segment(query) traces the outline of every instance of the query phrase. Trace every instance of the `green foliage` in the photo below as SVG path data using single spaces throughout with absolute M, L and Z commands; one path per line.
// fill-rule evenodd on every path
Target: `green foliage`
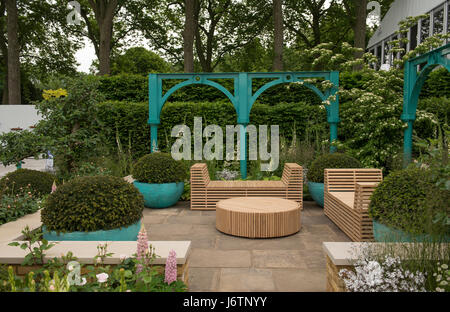
M 450 98 L 450 72 L 445 68 L 440 68 L 430 73 L 425 82 L 422 88 L 420 96 L 421 98 L 438 97 L 445 97 Z
M 36 108 L 43 118 L 37 125 L 36 131 L 47 139 L 46 146 L 55 156 L 55 164 L 58 170 L 62 174 L 68 174 L 76 167 L 77 163 L 92 156 L 96 156 L 105 139 L 108 134 L 107 129 L 103 128 L 98 116 L 99 107 L 95 105 L 103 99 L 98 90 L 99 81 L 94 77 L 90 76 L 79 76 L 81 77 L 67 79 L 67 97 L 62 93 L 57 97 L 51 97 L 40 102 L 36 103 Z
M 108 230 L 128 226 L 135 223 L 141 219 L 144 206 L 143 197 L 134 186 L 117 177 L 105 176 L 90 176 L 77 178 L 58 187 L 57 190 L 48 197 L 44 204 L 44 208 L 41 213 L 41 218 L 43 223 L 49 231 L 66 232 Z
M 415 234 L 439 234 L 449 230 L 449 227 L 441 223 L 434 223 L 433 221 L 437 215 L 442 213 L 449 214 L 450 191 L 446 190 L 442 190 L 437 187 L 433 178 L 432 171 L 414 167 L 411 167 L 407 169 L 393 172 L 383 180 L 372 195 L 369 207 L 369 215 L 375 220 L 385 225 Z
M 139 102 L 144 101 L 148 101 L 148 77 L 136 74 L 124 73 L 118 75 L 110 76 L 103 76 L 96 78 L 99 80 L 98 91 L 104 96 L 106 100 L 116 101 Z
M 128 49 L 124 54 L 122 54 L 116 57 L 111 60 L 111 75 L 122 74 L 126 73 L 129 74 L 138 74 L 146 76 L 150 73 L 164 73 L 171 72 L 171 67 L 166 61 L 156 54 L 142 47 L 136 47 Z
M 361 168 L 362 166 L 360 162 L 356 159 L 348 155 L 343 154 L 339 153 L 330 154 L 322 155 L 312 162 L 307 174 L 308 181 L 318 183 L 324 183 L 324 169 L 343 168 L 343 169 L 352 168 Z
M 40 153 L 44 152 L 43 145 L 43 141 L 41 136 L 34 131 L 24 130 L 17 131 L 13 131 L 4 133 L 0 135 L 0 160 L 5 167 L 12 164 L 16 165 L 26 158 L 33 157 L 37 157 Z
M 295 103 L 282 103 L 272 106 L 264 104 L 255 104 L 250 115 L 251 123 L 256 126 L 261 125 L 280 125 L 280 136 L 286 137 L 286 140 L 292 140 L 295 134 L 299 140 L 313 142 L 328 138 L 328 132 L 325 112 L 319 105 L 315 106 L 302 102 Z M 225 125 L 236 125 L 237 115 L 232 104 L 227 101 L 221 102 L 170 102 L 165 104 L 161 114 L 161 124 L 158 130 L 158 146 L 161 151 L 170 151 L 170 146 L 176 141 L 171 136 L 172 128 L 176 125 L 184 124 L 193 129 L 194 117 L 203 117 L 203 126 L 211 124 L 220 125 L 225 133 Z M 150 151 L 150 130 L 147 123 L 148 117 L 148 103 L 109 102 L 99 103 L 99 119 L 112 131 L 118 130 L 120 141 L 126 143 L 134 158 L 141 157 Z M 117 146 L 117 138 L 110 136 L 107 142 L 110 147 Z
M 158 152 L 150 154 L 144 156 L 137 161 L 132 170 L 133 178 L 142 183 L 156 183 L 160 184 L 164 183 L 183 182 L 187 178 L 186 169 L 182 162 L 173 159 L 170 154 L 167 154 Z
M 21 191 L 14 194 L 8 194 L 0 195 L 0 225 L 6 223 L 16 220 L 28 214 L 33 213 L 39 210 L 40 208 L 41 199 L 35 196 L 30 188 L 26 188 Z
M 25 169 L 18 169 L 14 171 L 9 173 L 0 179 L 0 189 L 6 194 L 16 194 L 28 188 L 32 190 L 31 191 L 39 196 L 50 194 L 52 189 L 52 185 L 56 178 L 53 174 L 46 172 L 39 171 L 35 170 Z

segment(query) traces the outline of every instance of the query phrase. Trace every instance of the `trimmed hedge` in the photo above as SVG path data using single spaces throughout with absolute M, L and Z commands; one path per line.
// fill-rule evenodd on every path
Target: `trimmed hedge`
M 280 135 L 291 141 L 295 129 L 298 139 L 303 140 L 308 138 L 312 139 L 316 135 L 315 131 L 327 132 L 326 112 L 317 105 L 311 105 L 304 102 L 296 103 L 279 103 L 276 107 L 263 104 L 255 104 L 251 111 L 250 120 L 252 125 L 280 125 Z M 171 138 L 171 130 L 175 125 L 186 124 L 193 132 L 194 117 L 203 117 L 203 127 L 212 124 L 221 125 L 225 135 L 225 125 L 237 125 L 237 115 L 233 106 L 228 100 L 222 102 L 186 102 L 166 103 L 161 114 L 161 124 L 158 130 L 158 146 L 161 151 L 170 152 L 170 148 L 176 138 Z M 114 134 L 117 127 L 124 150 L 130 149 L 135 158 L 141 157 L 150 151 L 150 128 L 147 123 L 148 119 L 148 103 L 118 102 L 104 102 L 99 105 L 99 118 Z M 116 146 L 116 136 L 111 136 L 108 142 L 110 146 Z
M 385 225 L 411 233 L 415 234 L 438 233 L 448 232 L 448 225 L 446 230 L 445 226 L 432 222 L 438 213 L 444 213 L 449 214 L 450 192 L 438 189 L 434 183 L 431 171 L 413 167 L 403 170 L 393 172 L 383 180 L 373 193 L 369 207 L 369 215 L 376 221 Z
M 0 181 L 0 193 L 11 194 L 16 194 L 22 189 L 27 189 L 28 187 L 36 193 L 36 195 L 40 196 L 48 194 L 51 192 L 53 183 L 57 178 L 51 173 L 34 170 L 26 169 L 18 169 L 9 173 L 3 177 Z
M 138 182 L 156 184 L 182 182 L 187 178 L 187 171 L 182 162 L 174 160 L 169 154 L 159 152 L 157 153 L 148 154 L 139 159 L 132 169 L 132 175 Z
M 324 183 L 324 169 L 341 168 L 345 169 L 350 168 L 361 168 L 362 166 L 360 162 L 356 159 L 350 156 L 344 154 L 338 153 L 330 154 L 323 155 L 314 160 L 308 170 L 307 175 L 308 181 L 318 183 Z
M 77 231 L 86 232 L 102 230 L 109 230 L 128 226 L 137 222 L 142 218 L 144 206 L 144 201 L 143 197 L 135 187 L 121 178 L 109 176 L 89 176 L 76 178 L 58 187 L 54 193 L 50 194 L 44 204 L 44 208 L 41 212 L 41 221 L 48 231 L 65 232 L 72 232 Z

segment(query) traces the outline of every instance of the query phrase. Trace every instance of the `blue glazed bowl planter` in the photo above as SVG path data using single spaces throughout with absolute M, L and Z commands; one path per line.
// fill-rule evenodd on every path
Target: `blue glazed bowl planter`
M 324 206 L 324 183 L 322 183 L 308 182 L 308 190 L 311 196 L 318 205 L 323 208 Z
M 141 219 L 139 221 L 129 226 L 110 230 L 102 230 L 90 232 L 75 232 L 59 233 L 52 231 L 47 231 L 44 225 L 42 229 L 43 233 L 43 238 L 49 241 L 137 241 L 137 237 L 139 232 L 141 228 Z
M 373 220 L 373 228 L 374 238 L 376 242 L 403 242 L 407 243 L 416 242 L 432 242 L 433 240 L 431 236 L 426 234 L 414 234 L 408 233 L 398 229 L 393 228 L 377 222 Z M 450 242 L 450 237 L 446 236 L 444 240 L 446 242 Z
M 184 191 L 184 182 L 171 183 L 155 184 L 143 183 L 135 181 L 133 184 L 140 192 L 144 197 L 144 203 L 145 207 L 150 208 L 166 208 L 174 205 L 177 203 Z

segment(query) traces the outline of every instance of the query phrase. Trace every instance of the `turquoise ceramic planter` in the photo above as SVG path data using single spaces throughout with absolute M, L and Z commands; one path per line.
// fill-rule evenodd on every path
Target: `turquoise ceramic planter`
M 318 205 L 322 207 L 324 206 L 324 183 L 322 183 L 308 182 L 308 190 L 311 196 Z
M 413 242 L 431 242 L 433 238 L 429 235 L 425 234 L 417 235 L 408 233 L 398 229 L 393 228 L 377 222 L 373 220 L 373 228 L 374 238 L 376 242 L 404 242 L 408 243 Z M 450 237 L 446 236 L 444 240 L 446 242 L 450 242 Z
M 43 226 L 43 238 L 49 241 L 136 241 L 139 232 L 141 227 L 141 219 L 139 221 L 129 226 L 110 230 L 102 230 L 90 232 L 77 232 L 59 233 L 52 231 L 46 231 L 45 226 Z
M 155 184 L 143 183 L 135 181 L 133 184 L 140 192 L 144 197 L 144 202 L 145 207 L 152 208 L 166 208 L 172 206 L 177 203 L 183 193 L 184 189 L 184 182 L 173 183 Z

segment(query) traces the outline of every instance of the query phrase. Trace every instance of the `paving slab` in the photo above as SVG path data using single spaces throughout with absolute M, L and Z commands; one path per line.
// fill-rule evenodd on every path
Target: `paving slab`
M 249 268 L 251 265 L 251 255 L 250 251 L 242 250 L 226 250 L 226 251 L 214 249 L 197 249 L 193 248 L 191 253 L 190 264 L 191 267 L 208 267 L 212 268 L 216 267 L 225 268 L 237 268 L 235 267 L 244 268 Z
M 220 268 L 192 268 L 191 266 L 189 273 L 189 291 L 196 292 L 209 292 L 217 290 L 220 276 Z
M 275 291 L 276 289 L 271 270 L 258 269 L 254 268 L 225 268 L 221 270 L 221 271 L 218 291 L 225 292 L 258 292 Z
M 272 274 L 277 290 L 283 292 L 322 292 L 326 291 L 326 274 L 324 274 L 324 270 L 298 269 L 273 269 Z
M 259 268 L 291 268 L 308 269 L 307 264 L 305 259 L 302 253 L 298 250 L 252 250 L 252 259 L 254 267 Z

